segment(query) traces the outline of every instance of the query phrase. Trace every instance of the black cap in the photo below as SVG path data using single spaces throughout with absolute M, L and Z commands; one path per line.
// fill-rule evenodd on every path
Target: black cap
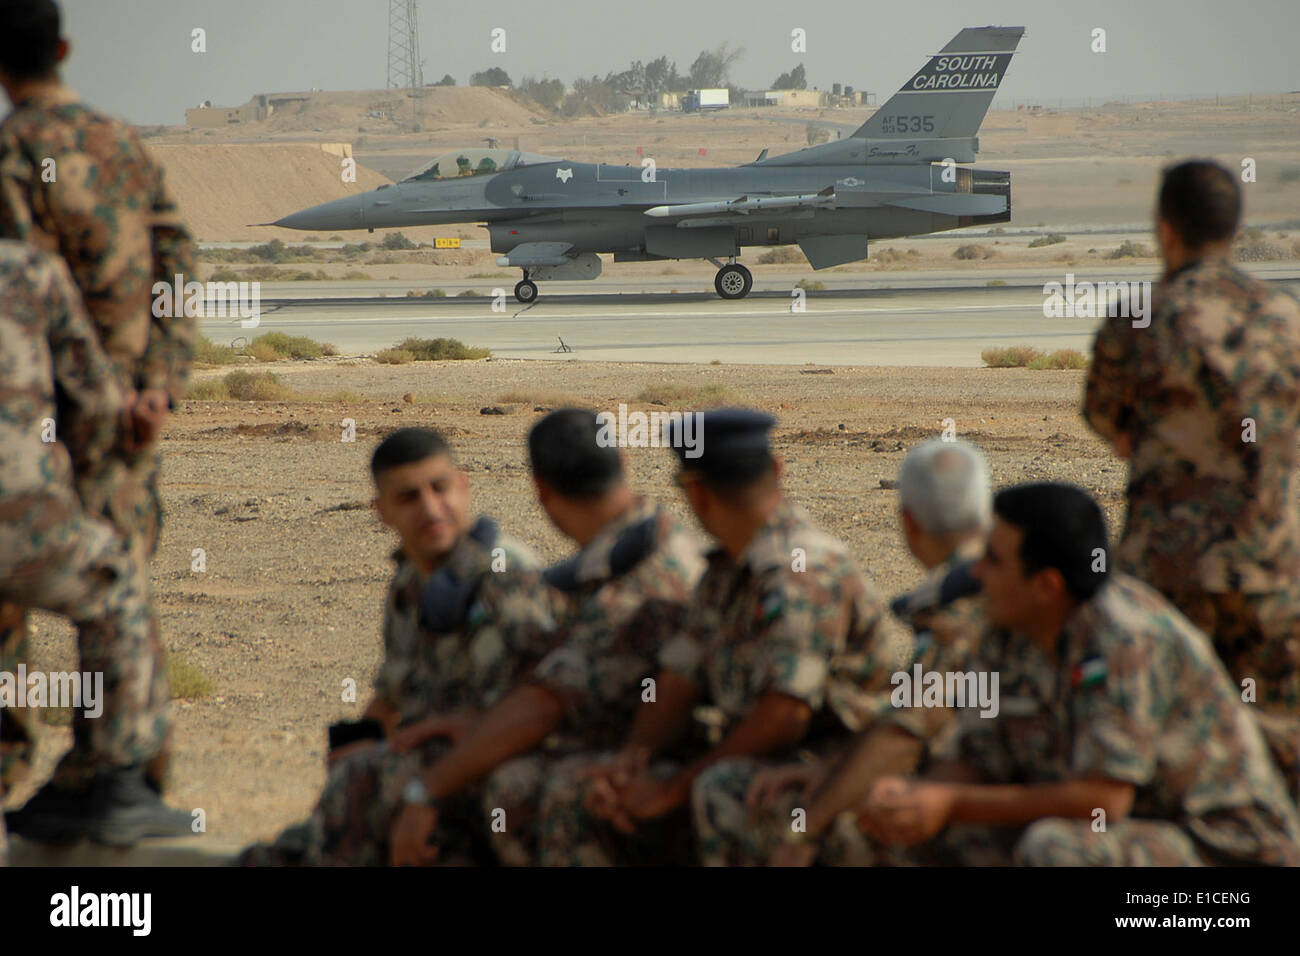
M 766 413 L 746 408 L 719 408 L 695 414 L 701 416 L 692 423 L 671 419 L 666 428 L 667 441 L 681 462 L 682 468 L 710 472 L 725 468 L 725 463 L 738 458 L 748 459 L 769 457 L 771 451 L 768 432 L 776 425 L 776 418 Z M 693 441 L 689 448 L 686 441 Z

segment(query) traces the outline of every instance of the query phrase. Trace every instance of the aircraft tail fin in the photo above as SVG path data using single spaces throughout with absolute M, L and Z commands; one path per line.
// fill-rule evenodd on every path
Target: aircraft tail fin
M 962 30 L 854 133 L 853 137 L 877 141 L 906 140 L 914 143 L 931 139 L 974 139 L 1024 32 L 1024 27 L 989 27 Z

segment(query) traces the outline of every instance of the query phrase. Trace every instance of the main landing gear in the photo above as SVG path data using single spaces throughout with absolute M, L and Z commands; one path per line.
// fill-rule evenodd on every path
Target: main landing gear
M 734 258 L 725 266 L 713 259 L 708 260 L 720 268 L 715 277 L 715 290 L 720 297 L 727 300 L 735 300 L 743 298 L 752 290 L 753 278 L 751 272 L 745 267 L 735 262 Z
M 532 303 L 536 298 L 538 294 L 538 287 L 535 282 L 528 278 L 528 270 L 523 270 L 523 278 L 516 285 L 514 289 L 514 295 L 518 302 L 525 304 Z

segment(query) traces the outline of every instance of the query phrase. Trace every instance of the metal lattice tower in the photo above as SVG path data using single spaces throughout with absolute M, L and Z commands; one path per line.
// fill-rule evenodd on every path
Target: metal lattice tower
M 389 0 L 389 34 L 387 76 L 387 88 L 406 88 L 417 92 L 424 86 L 419 51 L 418 28 L 418 0 Z

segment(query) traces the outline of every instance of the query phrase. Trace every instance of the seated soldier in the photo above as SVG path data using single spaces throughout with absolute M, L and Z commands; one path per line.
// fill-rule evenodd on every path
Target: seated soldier
M 402 788 L 419 769 L 432 763 L 483 709 L 493 705 L 550 647 L 555 635 L 556 598 L 541 577 L 540 564 L 525 545 L 499 531 L 489 517 L 470 522 L 470 479 L 453 461 L 451 449 L 439 433 L 425 428 L 405 428 L 391 434 L 374 450 L 371 466 L 376 491 L 374 505 L 383 523 L 398 533 L 402 546 L 392 555 L 397 566 L 388 590 L 383 617 L 384 658 L 375 680 L 375 696 L 364 713 L 370 726 L 337 728 L 345 735 L 370 732 L 371 739 L 350 742 L 333 750 L 325 789 L 309 822 L 286 830 L 272 847 L 250 847 L 241 862 L 266 864 L 383 865 L 388 861 L 388 821 L 401 803 Z M 477 801 L 470 794 L 447 811 L 457 819 L 456 844 L 443 846 L 443 863 L 466 863 L 487 858 L 488 822 L 480 818 Z
M 570 609 L 563 624 L 564 641 L 541 662 L 532 677 L 486 714 L 411 785 L 411 798 L 394 825 L 392 841 L 394 864 L 424 863 L 435 857 L 430 838 L 439 844 L 451 835 L 447 806 L 486 774 L 483 810 L 502 824 L 491 834 L 498 857 L 507 864 L 528 864 L 536 861 L 539 822 L 538 807 L 544 782 L 558 770 L 589 764 L 592 752 L 608 751 L 626 734 L 635 713 L 651 704 L 644 687 L 654 672 L 655 657 L 663 643 L 682 628 L 689 598 L 703 568 L 698 542 L 663 508 L 633 494 L 624 479 L 624 462 L 618 448 L 600 444 L 598 415 L 588 409 L 559 409 L 535 424 L 528 437 L 530 461 L 540 504 L 556 527 L 580 547 L 576 555 L 546 572 L 549 581 L 571 597 Z M 548 833 L 575 862 L 600 863 L 603 851 L 582 832 Z M 646 847 L 648 859 L 658 862 L 681 858 L 671 840 Z
M 933 862 L 1044 865 L 1108 865 L 1297 864 L 1300 860 L 1300 819 L 1249 709 L 1205 636 L 1157 592 L 1126 574 L 1106 572 L 1106 528 L 1101 510 L 1085 492 L 1068 484 L 1040 483 L 1005 489 L 994 500 L 995 519 L 984 557 L 975 565 L 990 625 L 1006 631 L 983 634 L 975 655 L 976 668 L 1000 674 L 1001 708 L 992 720 L 963 709 L 958 759 L 915 780 L 884 776 L 875 782 L 860 818 L 871 834 L 883 842 L 916 846 L 914 856 Z
M 899 521 L 910 552 L 929 572 L 923 584 L 891 601 L 891 610 L 915 632 L 915 662 L 924 674 L 966 672 L 984 622 L 971 566 L 982 553 L 991 518 L 991 483 L 987 464 L 978 449 L 970 443 L 932 438 L 912 448 L 902 463 L 899 480 Z M 911 773 L 919 763 L 942 748 L 944 729 L 954 724 L 951 708 L 913 707 L 911 694 L 900 694 L 900 706 L 883 707 L 880 718 L 865 729 L 843 760 L 834 766 L 795 764 L 769 770 L 755 780 L 746 801 L 754 809 L 780 798 L 781 791 L 793 785 L 804 785 L 805 829 L 786 829 L 783 843 L 768 862 L 773 865 L 810 865 L 815 859 L 828 864 L 864 865 L 884 861 L 879 847 L 868 845 L 851 811 L 863 800 L 878 775 Z M 913 679 L 910 666 L 903 676 Z
M 744 409 L 721 409 L 703 413 L 700 457 L 691 458 L 671 431 L 669 441 L 682 462 L 678 479 L 700 523 L 717 542 L 694 597 L 687 628 L 660 653 L 656 705 L 642 709 L 625 743 L 617 769 L 590 782 L 586 797 L 574 790 L 570 799 L 629 835 L 689 804 L 703 862 L 709 866 L 765 860 L 792 820 L 792 807 L 773 808 L 759 826 L 747 825 L 745 794 L 767 757 L 790 757 L 801 746 L 822 757 L 848 742 L 848 732 L 859 729 L 864 698 L 888 686 L 889 676 L 911 658 L 911 640 L 892 618 L 870 580 L 855 567 L 844 545 L 816 527 L 804 510 L 783 497 L 780 464 L 769 448 L 768 432 L 776 421 L 769 415 Z M 721 742 L 679 772 L 665 778 L 643 767 L 677 737 L 701 700 L 719 708 L 725 720 Z

